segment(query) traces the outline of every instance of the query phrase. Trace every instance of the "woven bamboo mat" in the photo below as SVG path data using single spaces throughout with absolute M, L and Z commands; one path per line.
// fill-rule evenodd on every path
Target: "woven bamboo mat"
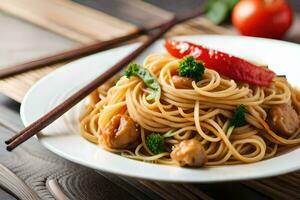
M 105 40 L 128 34 L 136 30 L 137 26 L 125 21 L 116 18 L 99 11 L 81 5 L 68 0 L 12 0 L 8 1 L 0 1 L 0 10 L 30 22 L 83 44 L 90 43 L 100 40 Z M 242 182 L 246 185 L 257 190 L 274 199 L 300 199 L 300 172 L 297 172 L 272 178 Z M 62 66 L 67 63 L 60 63 L 60 64 L 49 66 L 0 80 L 0 92 L 20 102 L 29 88 L 38 80 L 50 72 Z M 236 34 L 233 30 L 229 28 L 216 26 L 207 21 L 205 18 L 199 17 L 174 27 L 167 35 L 207 34 Z M 154 26 L 158 19 L 163 20 L 168 20 L 173 14 L 139 0 L 130 1 L 129 6 L 126 1 L 120 0 L 120 3 L 135 9 L 148 8 L 140 10 L 144 14 L 152 14 L 148 21 L 148 26 Z M 192 185 L 180 184 L 185 187 L 179 187 L 174 184 L 171 185 L 178 190 L 178 195 L 191 199 L 195 198 L 210 199 L 201 191 L 197 185 Z M 143 185 L 160 194 L 167 199 L 171 199 L 175 196 L 168 193 L 168 187 L 164 184 L 144 181 Z

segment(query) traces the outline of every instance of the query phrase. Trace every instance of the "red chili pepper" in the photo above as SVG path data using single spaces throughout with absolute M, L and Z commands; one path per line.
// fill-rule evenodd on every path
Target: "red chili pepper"
M 184 41 L 178 41 L 167 39 L 165 45 L 168 52 L 173 56 L 177 58 L 181 58 L 187 55 L 191 55 L 195 57 L 195 59 L 203 61 L 206 68 L 212 69 L 225 76 L 234 80 L 262 86 L 269 86 L 276 74 L 272 71 L 268 69 L 257 66 L 247 61 L 229 54 L 212 49 L 199 45 Z

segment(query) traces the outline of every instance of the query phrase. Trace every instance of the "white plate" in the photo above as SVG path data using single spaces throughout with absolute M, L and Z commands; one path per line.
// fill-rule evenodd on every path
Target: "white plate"
M 251 164 L 245 164 L 229 166 L 222 166 L 197 169 L 181 168 L 174 166 L 152 164 L 125 158 L 115 154 L 108 152 L 93 144 L 87 141 L 79 135 L 78 126 L 78 115 L 81 103 L 50 126 L 43 130 L 43 134 L 38 135 L 39 141 L 47 148 L 58 155 L 77 163 L 97 170 L 109 172 L 122 175 L 146 179 L 175 182 L 209 182 L 250 179 L 272 176 L 294 171 L 300 169 L 300 148 L 280 156 L 270 159 Z M 103 72 L 120 59 L 138 46 L 138 44 L 134 44 L 121 47 L 93 55 L 73 62 L 51 73 L 36 83 L 29 91 L 23 101 L 21 108 L 21 116 L 24 124 L 28 125 L 48 111 L 77 89 Z M 268 64 L 270 68 L 274 70 L 279 74 L 286 74 L 290 82 L 294 85 L 300 86 L 299 73 L 300 61 L 299 57 L 300 53 L 300 46 L 295 44 L 280 41 L 247 37 L 227 36 L 218 36 L 209 35 L 205 36 L 191 36 L 177 37 L 180 39 L 206 45 L 213 48 L 217 49 L 264 64 Z M 163 40 L 157 42 L 142 55 L 139 57 L 138 62 L 149 53 L 154 52 L 164 52 L 163 44 Z

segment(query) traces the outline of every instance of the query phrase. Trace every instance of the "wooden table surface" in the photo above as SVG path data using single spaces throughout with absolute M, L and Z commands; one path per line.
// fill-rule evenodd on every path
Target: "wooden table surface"
M 12 153 L 5 152 L 4 142 L 0 142 L 0 164 L 6 166 L 21 178 L 33 191 L 41 199 L 148 199 L 161 199 L 160 195 L 155 193 L 144 187 L 136 180 L 103 173 L 100 174 L 92 170 L 70 162 L 59 157 L 50 152 L 40 145 L 36 139 L 32 139 Z M 21 20 L 0 12 L 0 66 L 6 66 L 21 62 L 63 50 L 75 47 L 79 45 L 79 43 L 65 38 L 59 35 L 33 25 Z M 229 183 L 207 184 L 200 184 L 196 185 L 208 196 L 188 197 L 192 199 L 202 198 L 207 199 L 271 199 L 261 193 L 250 188 L 239 182 L 227 182 Z M 3 95 L 0 95 L 0 141 L 3 141 L 13 134 L 17 131 L 23 128 L 19 114 L 19 104 Z M 289 34 L 285 39 L 300 43 L 300 21 L 298 15 L 297 20 Z M 176 10 L 176 4 L 169 5 L 162 1 L 149 0 L 147 1 L 166 8 L 168 5 L 171 10 Z M 10 200 L 16 198 L 6 192 L 2 188 L 0 191 L 0 200 L 5 199 Z M 295 0 L 290 2 L 292 2 L 296 10 L 300 10 L 300 0 Z M 83 3 L 93 7 L 97 6 L 93 0 L 87 0 Z M 194 4 L 198 0 L 193 0 L 188 4 L 180 4 L 187 6 Z

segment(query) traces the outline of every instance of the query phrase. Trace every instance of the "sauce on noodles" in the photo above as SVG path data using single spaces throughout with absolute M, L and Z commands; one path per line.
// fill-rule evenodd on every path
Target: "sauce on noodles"
M 275 77 L 269 87 L 256 86 L 234 81 L 223 76 L 211 69 L 205 69 L 200 81 L 184 80 L 172 77 L 179 66 L 179 59 L 165 54 L 152 54 L 145 58 L 143 65 L 157 80 L 161 88 L 160 98 L 148 99 L 149 89 L 139 77 L 133 76 L 129 78 L 122 76 L 116 81 L 109 80 L 116 83 L 112 86 L 103 85 L 91 94 L 80 121 L 81 135 L 88 140 L 122 156 L 134 159 L 156 163 L 194 167 L 244 163 L 251 163 L 273 157 L 280 151 L 300 143 L 299 132 L 300 94 L 290 86 L 286 79 L 282 77 Z M 276 116 L 281 110 L 275 110 L 272 117 L 270 113 L 273 108 L 280 109 L 284 104 L 283 113 L 290 109 L 295 112 L 293 120 L 296 125 L 287 134 L 283 134 L 284 130 L 279 132 L 272 123 L 276 123 L 279 118 L 286 116 Z M 238 127 L 230 127 L 230 121 L 236 108 L 242 104 L 245 108 L 245 123 Z M 146 140 L 148 136 L 153 133 L 158 134 L 163 140 L 163 150 L 153 153 Z M 157 138 L 151 144 L 160 142 Z

